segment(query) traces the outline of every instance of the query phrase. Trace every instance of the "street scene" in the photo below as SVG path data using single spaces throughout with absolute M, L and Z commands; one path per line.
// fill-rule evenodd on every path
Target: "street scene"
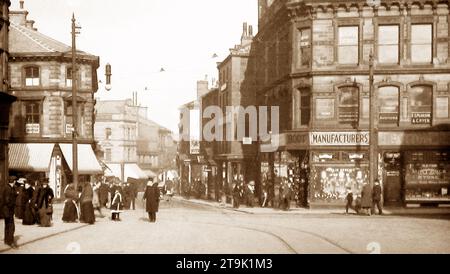
M 450 6 L 447 0 L 198 0 L 194 1 L 134 0 L 123 6 L 112 4 L 116 0 L 0 0 L 0 232 L 0 254 L 450 254 Z

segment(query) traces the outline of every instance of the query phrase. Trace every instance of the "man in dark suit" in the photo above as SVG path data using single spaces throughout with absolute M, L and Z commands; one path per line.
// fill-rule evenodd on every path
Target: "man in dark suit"
M 5 187 L 3 193 L 3 203 L 2 210 L 5 221 L 4 239 L 4 243 L 14 248 L 18 248 L 14 240 L 15 225 L 14 220 L 15 207 L 17 195 L 15 188 L 15 183 L 16 179 L 13 175 L 9 180 L 9 183 Z
M 375 205 L 377 206 L 379 214 L 381 215 L 383 214 L 382 211 L 381 201 L 382 189 L 380 185 L 379 180 L 376 180 L 373 188 L 372 195 L 372 202 L 373 200 L 372 206 L 372 210 L 371 208 L 372 214 L 375 214 Z

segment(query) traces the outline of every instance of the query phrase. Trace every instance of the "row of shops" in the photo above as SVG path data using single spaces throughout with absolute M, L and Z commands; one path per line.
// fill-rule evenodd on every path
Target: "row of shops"
M 343 132 L 288 132 L 272 138 L 277 138 L 278 148 L 275 152 L 259 154 L 253 158 L 208 160 L 206 156 L 185 156 L 180 167 L 182 184 L 191 185 L 201 181 L 205 192 L 201 198 L 231 201 L 231 190 L 233 182 L 239 181 L 248 182 L 255 181 L 256 185 L 255 195 L 261 204 L 264 192 L 271 193 L 276 201 L 283 183 L 291 182 L 295 203 L 301 207 L 307 207 L 311 204 L 342 204 L 350 188 L 356 194 L 360 193 L 364 183 L 369 181 L 369 131 L 345 131 Z M 415 131 L 378 131 L 377 149 L 378 161 L 378 176 L 383 188 L 384 205 L 400 206 L 410 204 L 441 204 L 450 203 L 450 131 Z

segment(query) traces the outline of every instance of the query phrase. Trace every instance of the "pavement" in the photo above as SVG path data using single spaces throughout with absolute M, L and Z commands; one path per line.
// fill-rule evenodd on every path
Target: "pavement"
M 403 253 L 450 254 L 450 221 L 449 208 L 406 208 L 386 209 L 384 216 L 363 217 L 353 214 L 345 215 L 343 208 L 317 208 L 307 209 L 293 208 L 287 212 L 268 208 L 232 208 L 230 204 L 222 205 L 216 202 L 174 197 L 171 202 L 162 199 L 156 224 L 149 223 L 141 200 L 136 200 L 138 208 L 134 211 L 125 211 L 121 216 L 123 222 L 112 222 L 109 217 L 109 210 L 103 209 L 106 218 L 97 218 L 95 225 L 76 223 L 69 224 L 61 222 L 63 204 L 54 204 L 54 220 L 53 227 L 23 226 L 20 220 L 16 220 L 16 238 L 19 249 L 12 249 L 0 242 L 0 253 L 13 254 L 63 254 L 72 253 L 95 254 L 99 253 L 116 254 L 238 254 L 293 254 L 354 253 L 361 254 L 375 252 L 391 254 Z M 5 222 L 1 221 L 0 226 L 1 234 Z
M 345 210 L 344 204 L 342 207 L 319 204 L 313 204 L 310 209 L 293 207 L 286 211 L 272 208 L 252 207 L 252 208 L 242 205 L 238 208 L 233 208 L 231 204 L 223 204 L 215 201 L 195 199 L 188 199 L 178 196 L 172 198 L 182 203 L 189 204 L 189 203 L 204 206 L 206 206 L 249 214 L 257 214 L 255 215 L 266 214 L 294 215 L 301 214 L 342 214 Z M 450 207 L 435 207 L 431 208 L 421 207 L 393 207 L 383 208 L 383 215 L 392 215 L 397 216 L 406 215 L 450 215 Z

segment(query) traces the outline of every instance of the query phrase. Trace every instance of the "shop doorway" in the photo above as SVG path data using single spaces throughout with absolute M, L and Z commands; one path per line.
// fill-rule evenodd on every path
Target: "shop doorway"
M 384 155 L 385 170 L 384 175 L 384 204 L 386 205 L 397 206 L 402 205 L 402 179 L 401 158 L 401 154 L 398 152 L 389 152 Z

